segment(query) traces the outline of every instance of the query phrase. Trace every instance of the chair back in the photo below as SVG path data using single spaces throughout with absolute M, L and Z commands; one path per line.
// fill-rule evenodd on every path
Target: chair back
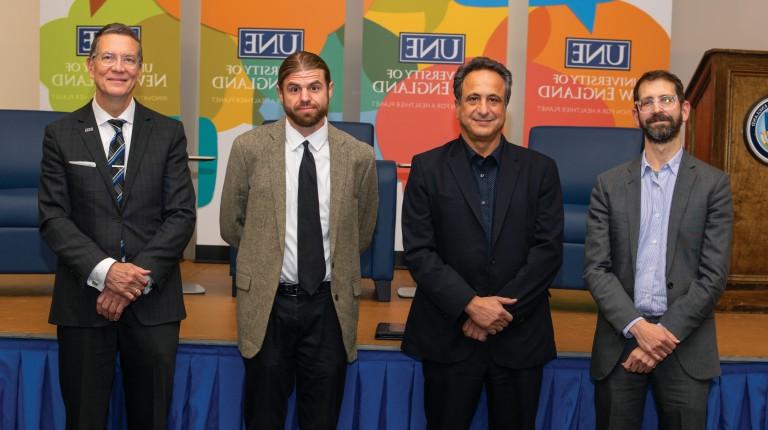
M 639 128 L 557 126 L 538 126 L 531 129 L 529 137 L 529 148 L 548 156 L 556 162 L 560 177 L 564 207 L 564 243 L 563 266 L 552 286 L 556 288 L 579 289 L 586 289 L 582 277 L 587 210 L 589 206 L 591 191 L 597 177 L 601 173 L 638 156 L 642 152 L 643 137 Z
M 0 189 L 19 188 L 37 188 L 42 154 L 42 144 L 45 126 L 66 114 L 62 112 L 15 110 L 0 110 L 0 148 L 2 152 L 0 159 Z
M 45 128 L 50 123 L 65 115 L 63 112 L 15 110 L 0 110 L 0 199 L 0 273 L 52 273 L 56 266 L 56 257 L 40 236 L 38 225 L 38 185 L 42 155 L 42 146 Z

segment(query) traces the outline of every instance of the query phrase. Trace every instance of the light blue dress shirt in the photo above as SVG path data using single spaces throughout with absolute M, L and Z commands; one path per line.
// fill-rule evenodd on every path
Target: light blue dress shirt
M 683 152 L 682 148 L 655 173 L 647 160 L 644 151 L 641 164 L 641 207 L 638 248 L 635 271 L 634 302 L 636 308 L 642 315 L 654 317 L 663 315 L 667 309 L 666 274 L 666 258 L 668 226 L 673 194 Z M 630 337 L 629 330 L 640 318 L 630 322 L 623 331 L 626 337 Z

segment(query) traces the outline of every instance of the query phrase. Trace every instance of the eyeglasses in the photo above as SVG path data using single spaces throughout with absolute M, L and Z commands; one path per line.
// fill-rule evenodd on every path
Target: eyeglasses
M 673 107 L 678 100 L 678 97 L 675 95 L 663 95 L 655 99 L 653 97 L 649 97 L 636 102 L 635 103 L 639 112 L 647 113 L 651 111 L 657 103 L 661 109 L 666 110 Z
M 105 53 L 91 55 L 93 59 L 94 57 L 102 66 L 109 67 L 114 66 L 118 61 L 118 60 L 122 63 L 124 67 L 133 69 L 139 65 L 139 61 L 138 57 L 131 55 L 127 55 L 119 56 L 113 53 L 109 52 L 103 52 Z

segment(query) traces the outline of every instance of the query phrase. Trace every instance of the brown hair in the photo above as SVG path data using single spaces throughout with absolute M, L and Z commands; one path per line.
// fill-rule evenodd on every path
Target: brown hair
M 460 102 L 462 95 L 462 88 L 463 82 L 467 75 L 474 71 L 481 70 L 489 70 L 495 72 L 503 79 L 505 86 L 505 105 L 509 104 L 511 93 L 512 79 L 511 72 L 502 64 L 492 59 L 483 56 L 473 58 L 472 60 L 458 67 L 453 79 L 453 89 L 456 102 Z
M 140 65 L 142 62 L 142 48 L 140 40 L 131 28 L 121 23 L 112 23 L 104 26 L 97 32 L 92 43 L 90 53 L 90 57 L 93 58 L 97 52 L 97 48 L 99 40 L 103 35 L 113 34 L 122 35 L 130 37 L 136 41 L 139 44 L 138 61 Z
M 671 83 L 675 86 L 675 90 L 678 101 L 681 103 L 685 102 L 684 88 L 680 79 L 674 74 L 665 70 L 653 70 L 645 73 L 639 78 L 634 87 L 633 92 L 633 98 L 635 102 L 639 102 L 639 87 L 644 83 L 661 79 Z
M 280 66 L 278 73 L 278 88 L 282 89 L 284 80 L 290 75 L 299 71 L 306 70 L 320 69 L 324 71 L 326 85 L 330 85 L 331 79 L 331 73 L 325 61 L 319 55 L 306 51 L 298 51 L 288 56 Z

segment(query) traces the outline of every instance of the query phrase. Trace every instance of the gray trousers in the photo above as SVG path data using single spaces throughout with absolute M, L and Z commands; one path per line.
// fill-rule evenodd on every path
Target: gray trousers
M 658 415 L 660 429 L 683 429 L 687 430 L 706 429 L 707 402 L 711 380 L 697 380 L 686 374 L 679 362 L 677 356 L 674 352 L 647 374 L 628 373 L 621 365 L 623 357 L 608 377 L 595 383 L 595 400 L 597 419 L 597 430 L 614 429 L 628 430 L 641 428 L 647 390 L 650 384 Z

